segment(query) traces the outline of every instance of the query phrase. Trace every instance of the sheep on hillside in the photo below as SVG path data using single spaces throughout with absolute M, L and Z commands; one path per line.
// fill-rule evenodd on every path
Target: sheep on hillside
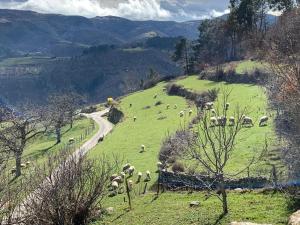
M 230 103 L 226 103 L 225 106 L 225 110 L 228 110 L 230 105 Z
M 151 176 L 150 171 L 146 171 L 146 175 L 145 182 L 149 182 L 151 180 Z
M 244 115 L 242 117 L 242 125 L 249 125 L 254 126 L 252 118 Z
M 268 116 L 264 116 L 260 118 L 259 126 L 261 127 L 262 126 L 267 124 L 265 123 L 267 123 L 269 119 Z
M 146 145 L 141 145 L 141 152 L 140 150 L 141 154 L 143 152 L 145 152 L 146 147 L 144 146 Z
M 111 183 L 111 186 L 115 191 L 119 186 L 118 182 L 114 181 Z
M 123 172 L 127 173 L 125 172 L 132 166 L 128 163 L 124 165 L 123 168 Z
M 180 117 L 183 117 L 184 115 L 184 111 L 182 111 L 179 113 Z
M 178 109 L 176 108 L 178 107 L 176 103 L 174 106 L 174 109 Z
M 140 172 L 138 174 L 137 182 L 138 184 L 141 180 L 143 174 Z
M 213 108 L 214 104 L 213 102 L 207 102 L 205 105 L 205 106 L 207 110 L 211 110 Z
M 235 119 L 232 115 L 229 119 L 229 123 L 231 123 L 228 125 L 233 126 L 235 125 Z
M 212 117 L 211 116 L 210 121 L 211 126 L 216 126 L 218 123 L 218 121 L 216 117 Z
M 193 110 L 191 108 L 189 111 L 189 116 L 191 116 L 193 112 Z
M 218 124 L 220 126 L 225 126 L 227 122 L 227 118 L 225 116 L 221 116 L 217 118 Z
M 132 166 L 128 169 L 128 172 L 129 176 L 133 176 L 134 170 L 135 172 L 135 168 L 136 167 Z
M 170 104 L 167 104 L 166 109 L 169 109 L 170 108 Z
M 216 110 L 215 109 L 211 109 L 211 113 L 214 115 L 216 115 Z
M 118 183 L 118 184 L 123 183 L 123 180 L 121 176 L 117 176 L 117 177 L 113 179 L 113 183 L 114 181 Z
M 138 119 L 137 118 L 135 115 L 133 118 L 134 122 Z

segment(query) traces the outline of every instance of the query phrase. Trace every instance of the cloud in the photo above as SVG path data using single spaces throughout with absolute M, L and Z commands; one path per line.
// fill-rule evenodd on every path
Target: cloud
M 79 15 L 87 17 L 104 16 L 108 16 L 108 15 L 128 18 L 138 20 L 175 20 L 180 21 L 196 19 L 200 19 L 219 16 L 227 12 L 226 9 L 228 4 L 228 0 L 0 0 L 0 8 L 4 8 L 24 10 L 30 10 L 42 13 L 55 13 L 67 15 Z
M 100 1 L 96 0 L 29 0 L 21 2 L 14 0 L 15 1 L 4 2 L 0 3 L 0 8 L 16 9 L 23 10 L 30 10 L 42 13 L 57 13 L 67 15 L 79 15 L 88 17 L 101 16 L 109 16 L 107 15 L 124 17 L 141 20 L 148 19 L 154 19 L 161 20 L 166 19 L 171 17 L 171 14 L 168 10 L 162 9 L 158 0 L 130 0 L 123 2 L 118 3 L 116 7 L 107 7 L 105 3 L 101 3 Z

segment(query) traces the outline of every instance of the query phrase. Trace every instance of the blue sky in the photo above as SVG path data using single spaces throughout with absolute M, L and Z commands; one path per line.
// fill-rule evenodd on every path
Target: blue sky
M 68 15 L 79 15 L 87 17 L 104 16 L 112 15 L 113 16 L 118 16 L 136 20 L 173 20 L 180 21 L 193 20 L 219 16 L 227 12 L 228 12 L 228 0 L 0 0 L 0 8 L 26 10 L 31 10 L 43 13 L 56 13 Z

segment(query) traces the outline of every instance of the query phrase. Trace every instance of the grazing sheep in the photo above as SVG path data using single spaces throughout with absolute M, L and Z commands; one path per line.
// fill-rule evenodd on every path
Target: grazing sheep
M 211 113 L 214 115 L 216 115 L 216 113 L 215 109 L 211 109 Z
M 133 189 L 133 182 L 134 181 L 130 180 L 128 182 L 128 187 L 130 191 Z
M 141 145 L 141 151 L 139 152 L 145 152 L 146 147 L 144 146 L 146 145 Z
M 191 116 L 193 112 L 192 108 L 190 111 L 189 109 L 189 116 Z
M 161 162 L 157 162 L 157 166 L 160 171 L 163 167 L 163 164 Z
M 75 138 L 69 138 L 69 144 L 71 144 L 75 142 Z
M 141 180 L 143 174 L 140 172 L 138 174 L 137 182 L 138 184 Z
M 21 168 L 26 168 L 26 164 L 21 164 Z
M 169 103 L 166 107 L 166 109 L 169 109 L 170 107 Z
M 119 187 L 119 186 L 118 182 L 114 181 L 111 183 L 112 188 L 115 190 Z
M 125 172 L 132 166 L 128 163 L 124 165 L 123 168 L 123 172 Z
M 216 117 L 211 117 L 210 120 L 210 122 L 212 126 L 216 126 L 218 123 L 218 121 Z
M 225 116 L 221 116 L 217 118 L 218 124 L 220 126 L 225 126 L 227 122 L 227 118 Z
M 232 115 L 229 119 L 230 124 L 228 125 L 233 126 L 235 125 L 235 119 Z
M 178 107 L 176 103 L 174 106 L 174 109 L 178 109 L 176 108 Z
M 260 118 L 259 126 L 261 127 L 262 126 L 267 124 L 265 123 L 267 123 L 269 119 L 268 116 L 264 116 Z
M 184 115 L 184 111 L 182 111 L 179 113 L 180 117 L 183 117 Z
M 114 181 L 118 183 L 118 184 L 123 183 L 123 180 L 121 176 L 117 176 L 117 177 L 113 179 L 113 183 Z
M 112 176 L 111 174 L 110 180 L 112 181 L 119 176 L 117 174 L 113 174 Z
M 249 125 L 254 126 L 252 118 L 244 115 L 242 117 L 243 121 L 242 119 L 242 125 Z
M 134 170 L 135 172 L 135 167 L 134 166 L 130 166 L 128 170 L 128 172 L 129 176 L 133 176 Z
M 207 110 L 211 110 L 213 108 L 214 104 L 213 102 L 207 102 L 205 105 L 205 106 Z
M 150 171 L 146 171 L 146 175 L 145 182 L 149 182 L 151 180 L 151 176 Z
M 134 122 L 138 119 L 137 118 L 135 115 L 133 118 Z
M 230 105 L 230 103 L 226 103 L 225 106 L 225 110 L 228 110 Z
M 28 166 L 32 163 L 29 161 L 28 160 L 25 164 L 27 165 L 25 166 Z

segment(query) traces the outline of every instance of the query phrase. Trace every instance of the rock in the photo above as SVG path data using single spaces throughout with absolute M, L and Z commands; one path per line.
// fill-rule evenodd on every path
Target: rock
M 259 224 L 248 222 L 231 222 L 230 225 L 272 225 L 270 224 Z
M 298 212 L 293 213 L 290 217 L 288 225 L 300 225 L 300 210 L 296 211 Z
M 200 206 L 200 202 L 198 201 L 191 201 L 190 203 L 190 207 L 196 207 Z
M 112 213 L 113 215 L 114 209 L 113 207 L 110 207 L 106 208 L 106 210 L 107 214 L 111 215 Z

